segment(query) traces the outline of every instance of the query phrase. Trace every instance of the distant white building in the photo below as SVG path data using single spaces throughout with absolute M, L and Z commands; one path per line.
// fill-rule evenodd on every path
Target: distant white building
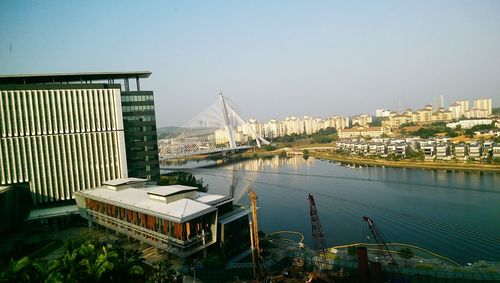
M 447 127 L 454 129 L 458 126 L 460 125 L 462 129 L 469 129 L 477 125 L 487 125 L 492 123 L 494 121 L 491 119 L 476 119 L 472 120 L 462 120 L 457 122 L 451 123 L 446 124 Z
M 290 117 L 286 117 L 284 123 L 285 134 L 287 135 L 296 134 L 301 134 L 304 132 L 303 125 L 302 121 L 298 118 L 294 116 Z
M 389 117 L 391 113 L 391 111 L 389 110 L 381 109 L 377 109 L 376 112 L 376 117 Z
M 326 128 L 331 127 L 337 129 L 337 130 L 342 129 L 349 127 L 349 117 L 333 116 L 326 119 L 325 120 L 325 126 Z
M 283 124 L 283 123 L 274 119 L 272 119 L 264 125 L 264 137 L 269 138 L 276 138 L 284 135 Z
M 490 98 L 483 98 L 485 99 L 480 99 L 474 100 L 474 108 L 487 111 L 486 112 L 486 115 L 489 116 L 492 114 L 492 99 Z
M 379 137 L 383 135 L 384 134 L 389 134 L 390 132 L 390 128 L 386 127 L 360 127 L 356 126 L 350 129 L 342 129 L 338 131 L 339 138 L 349 138 L 365 136 L 374 137 Z
M 372 123 L 372 115 L 362 114 L 357 116 L 352 117 L 352 123 L 353 125 L 357 124 L 360 126 L 366 126 L 370 123 Z

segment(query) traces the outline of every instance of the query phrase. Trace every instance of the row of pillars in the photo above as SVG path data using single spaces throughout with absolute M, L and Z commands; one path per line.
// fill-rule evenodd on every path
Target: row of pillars
M 128 235 L 126 235 L 128 243 L 132 243 L 136 240 L 140 242 L 140 247 L 141 249 L 145 249 L 150 246 L 152 246 L 147 243 L 143 241 L 135 239 L 132 237 Z M 99 229 L 99 225 L 98 224 L 94 224 L 91 220 L 88 220 L 88 226 L 89 228 L 98 230 Z M 114 232 L 117 237 L 121 234 L 117 231 L 113 230 L 103 226 L 103 227 L 108 234 L 112 233 Z M 155 246 L 154 247 L 155 255 L 157 255 L 157 256 L 162 254 L 162 250 Z M 167 252 L 167 257 L 169 260 L 172 256 L 168 253 Z
M 124 83 L 125 91 L 130 91 L 130 89 L 129 78 L 124 78 Z M 139 91 L 140 91 L 140 81 L 139 77 L 136 77 L 136 90 Z

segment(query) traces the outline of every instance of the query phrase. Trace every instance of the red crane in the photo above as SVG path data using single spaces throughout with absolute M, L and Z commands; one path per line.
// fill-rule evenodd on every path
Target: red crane
M 382 252 L 382 254 L 392 272 L 395 274 L 400 274 L 398 266 L 393 257 L 381 233 L 377 227 L 372 219 L 366 216 L 363 216 L 363 220 L 368 223 L 367 224 L 379 248 Z

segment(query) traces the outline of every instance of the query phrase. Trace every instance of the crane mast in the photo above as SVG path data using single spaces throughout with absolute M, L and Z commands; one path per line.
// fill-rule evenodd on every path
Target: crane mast
M 314 248 L 316 256 L 317 266 L 319 270 L 327 267 L 327 255 L 326 242 L 323 230 L 321 225 L 314 198 L 312 194 L 309 194 L 308 198 L 310 205 L 310 213 L 312 229 L 312 233 L 314 244 Z
M 249 194 L 251 202 L 251 209 L 252 215 L 250 223 L 250 229 L 251 249 L 253 266 L 254 278 L 258 272 L 258 263 L 261 257 L 260 253 L 260 249 L 258 231 L 257 208 L 257 196 L 255 192 L 249 189 Z
M 398 266 L 389 250 L 389 249 L 381 233 L 371 218 L 367 216 L 363 216 L 363 219 L 367 224 L 379 248 L 382 252 L 382 254 L 392 272 L 398 274 L 399 270 Z

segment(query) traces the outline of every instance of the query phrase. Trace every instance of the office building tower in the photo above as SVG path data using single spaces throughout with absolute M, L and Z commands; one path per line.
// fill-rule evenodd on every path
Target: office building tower
M 44 204 L 74 199 L 74 192 L 100 186 L 104 181 L 128 176 L 148 178 L 153 181 L 158 174 L 158 155 L 152 153 L 156 148 L 156 128 L 154 124 L 154 105 L 151 92 L 140 92 L 139 78 L 148 78 L 151 72 L 132 72 L 128 73 L 83 73 L 0 76 L 0 186 L 7 187 L 22 185 L 28 186 L 34 205 Z M 129 79 L 137 79 L 137 91 L 129 91 Z M 145 162 L 137 161 L 139 155 L 144 157 Z M 145 167 L 143 171 L 137 170 L 138 164 Z M 132 138 L 142 134 L 142 141 Z M 144 97 L 143 101 L 135 101 L 137 96 Z M 124 91 L 122 87 L 118 80 L 123 80 Z M 137 119 L 136 124 L 130 123 L 132 119 Z M 125 101 L 132 96 L 132 102 Z M 149 176 L 141 173 L 152 172 Z M 148 118 L 130 118 L 144 116 Z M 137 108 L 124 108 L 129 106 Z

